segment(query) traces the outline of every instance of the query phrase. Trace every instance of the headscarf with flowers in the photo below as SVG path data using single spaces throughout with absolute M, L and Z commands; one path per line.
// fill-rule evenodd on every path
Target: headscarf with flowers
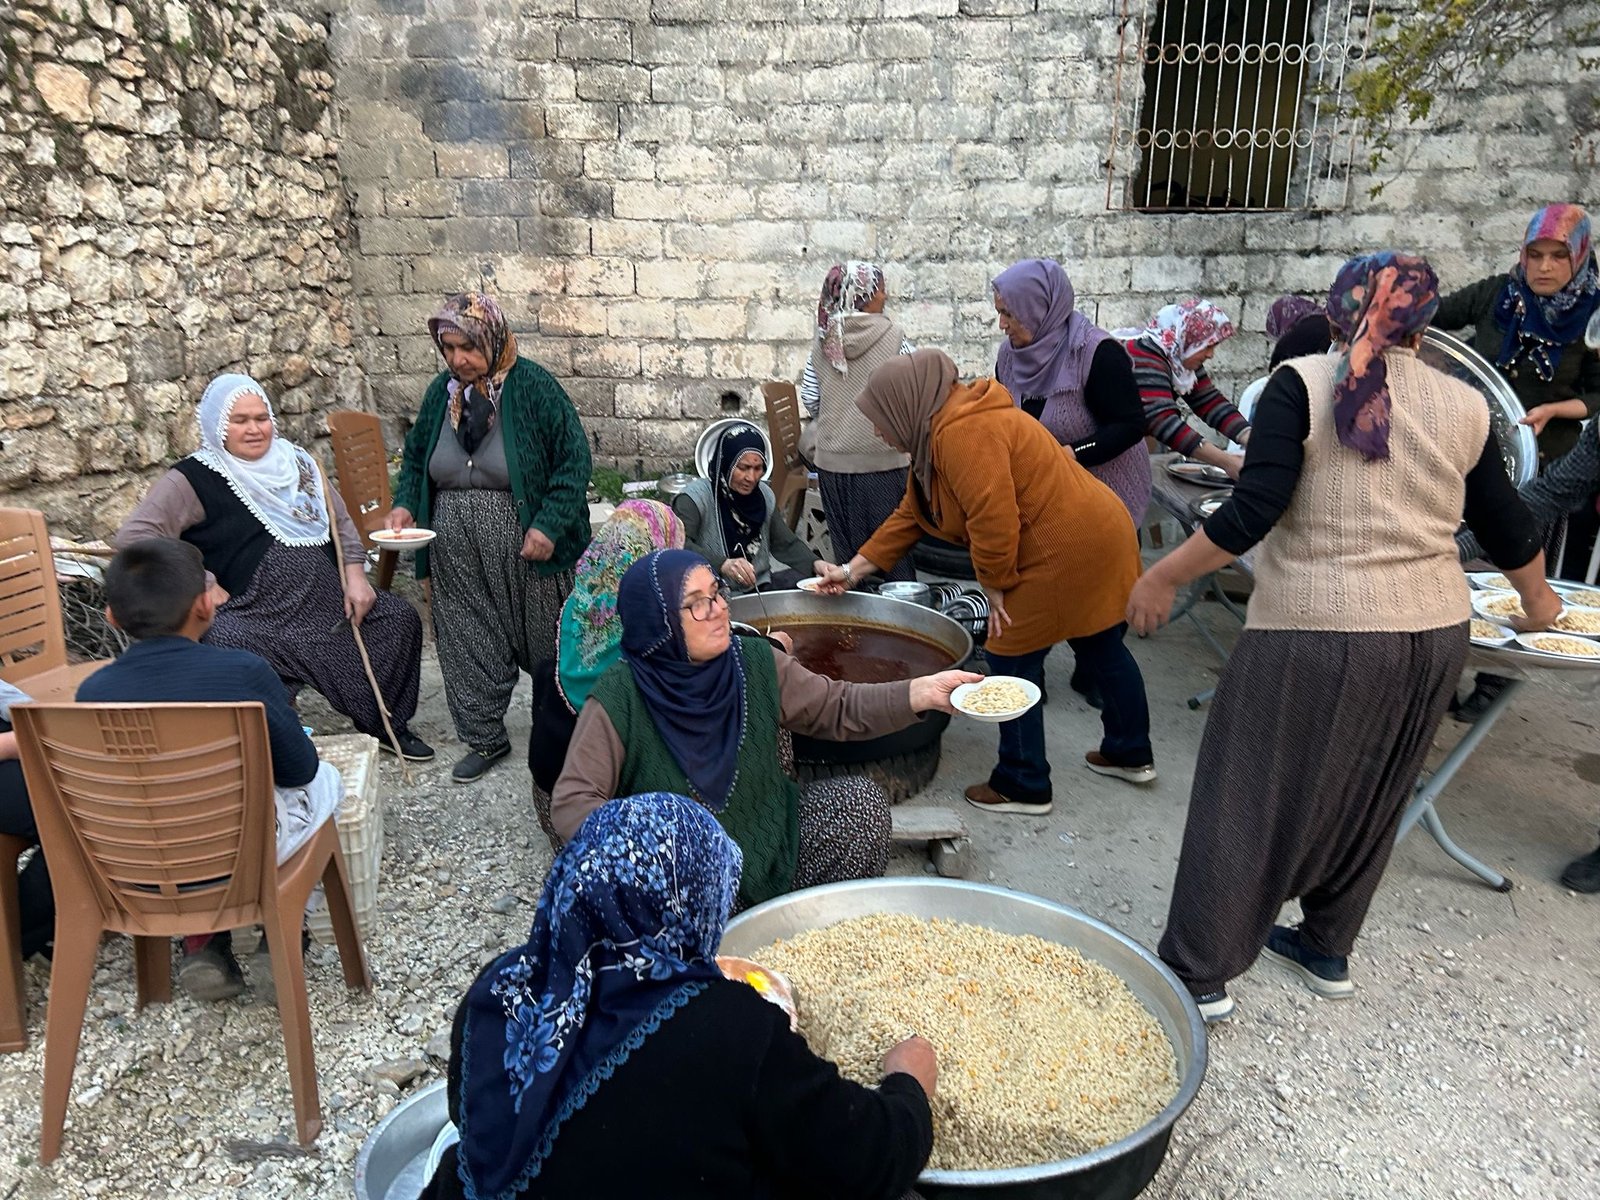
M 1600 273 L 1591 244 L 1591 222 L 1585 210 L 1574 203 L 1548 205 L 1534 214 L 1525 233 L 1518 263 L 1512 269 L 1492 311 L 1497 326 L 1506 332 L 1495 365 L 1509 370 L 1526 361 L 1542 381 L 1552 381 L 1566 346 L 1582 340 L 1592 315 L 1600 308 Z M 1540 296 L 1531 289 L 1526 280 L 1528 249 L 1536 240 L 1555 240 L 1567 246 L 1573 273 L 1568 283 L 1551 296 Z
M 574 714 L 581 709 L 597 679 L 620 657 L 622 626 L 618 603 L 620 580 L 630 565 L 656 549 L 682 549 L 686 535 L 681 521 L 668 506 L 652 500 L 625 499 L 602 525 L 576 564 L 573 588 L 561 610 L 558 635 L 557 680 L 562 694 Z
M 448 366 L 449 361 L 441 337 L 445 331 L 457 332 L 468 339 L 487 359 L 489 366 L 487 375 L 476 384 L 466 385 L 453 376 L 448 382 L 448 419 L 464 451 L 472 455 L 487 433 L 499 409 L 501 389 L 507 376 L 517 361 L 517 343 L 502 310 L 493 298 L 481 292 L 466 292 L 448 298 L 428 324 L 430 334 Z
M 827 273 L 820 295 L 817 313 L 817 329 L 826 361 L 842 375 L 848 372 L 844 341 L 844 324 L 849 314 L 863 311 L 884 284 L 884 271 L 875 263 L 859 260 L 850 260 L 843 264 L 835 264 Z
M 466 994 L 459 1069 L 458 1172 L 468 1200 L 506 1200 L 521 1195 L 540 1171 L 566 1120 L 579 1111 L 632 1052 L 720 975 L 713 959 L 736 896 L 742 868 L 742 852 L 704 806 L 679 795 L 652 793 L 611 801 L 588 816 L 548 872 L 528 942 L 501 955 L 482 972 Z
M 1329 311 L 1356 312 L 1354 331 L 1334 370 L 1334 425 L 1340 442 L 1371 460 L 1388 459 L 1391 399 L 1384 353 L 1426 328 L 1439 307 L 1437 275 L 1424 257 L 1383 250 L 1347 264 L 1341 275 L 1347 294 L 1341 298 L 1330 297 Z
M 1115 330 L 1113 335 L 1126 340 L 1136 338 L 1167 359 L 1171 371 L 1174 396 L 1184 396 L 1193 390 L 1197 382 L 1197 372 L 1185 366 L 1182 360 L 1230 338 L 1236 330 L 1227 315 L 1209 300 L 1191 298 L 1178 303 L 1165 306 L 1142 328 L 1126 328 Z

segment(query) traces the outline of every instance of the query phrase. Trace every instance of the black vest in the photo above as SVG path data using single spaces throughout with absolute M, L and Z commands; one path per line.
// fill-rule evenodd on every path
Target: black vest
M 176 469 L 189 481 L 205 512 L 205 519 L 182 532 L 182 539 L 201 549 L 205 566 L 231 596 L 242 596 L 250 587 L 259 563 L 276 541 L 263 524 L 241 501 L 224 478 L 209 467 L 189 457 L 177 461 Z M 323 547 L 331 562 L 337 562 L 331 540 Z

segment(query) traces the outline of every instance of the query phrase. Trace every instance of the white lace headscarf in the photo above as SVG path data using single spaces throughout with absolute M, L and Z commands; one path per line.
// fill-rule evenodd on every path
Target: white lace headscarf
M 276 419 L 264 386 L 244 374 L 224 374 L 210 382 L 197 409 L 201 447 L 191 456 L 226 479 L 232 491 L 278 542 L 288 546 L 326 545 L 330 537 L 328 512 L 321 488 L 317 467 L 307 452 L 278 434 Z M 238 457 L 224 449 L 230 412 L 241 397 L 254 395 L 265 403 L 273 425 L 273 438 L 265 455 L 253 462 Z

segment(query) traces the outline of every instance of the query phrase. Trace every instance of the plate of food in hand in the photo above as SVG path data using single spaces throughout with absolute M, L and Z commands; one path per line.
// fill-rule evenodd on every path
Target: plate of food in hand
M 1600 638 L 1600 609 L 1569 605 L 1564 607 L 1560 615 L 1550 623 L 1550 631 L 1567 635 L 1594 638 Z
M 1480 590 L 1472 594 L 1471 603 L 1473 611 L 1478 615 L 1489 620 L 1503 623 L 1511 618 L 1525 616 L 1520 595 L 1513 591 Z
M 377 530 L 369 534 L 371 540 L 386 549 L 417 549 L 435 540 L 436 532 L 432 530 L 412 527 L 400 530 Z
M 799 590 L 814 594 L 819 592 L 824 583 L 822 578 L 815 576 L 801 578 L 794 586 Z
M 1563 659 L 1583 659 L 1592 660 L 1600 667 L 1600 642 L 1593 639 L 1549 632 L 1517 634 L 1516 639 L 1517 645 L 1540 654 Z
M 1169 473 L 1178 478 L 1191 483 L 1233 485 L 1234 481 L 1230 475 L 1219 466 L 1188 459 L 1184 459 L 1168 463 L 1166 468 Z
M 955 710 L 976 720 L 993 723 L 1008 721 L 1019 717 L 1038 703 L 1042 695 L 1041 688 L 1026 679 L 1008 676 L 990 676 L 980 682 L 960 685 L 951 691 L 950 700 Z
M 1494 621 L 1474 616 L 1470 622 L 1470 639 L 1474 644 L 1497 647 L 1504 646 L 1515 640 L 1516 635 L 1514 630 Z

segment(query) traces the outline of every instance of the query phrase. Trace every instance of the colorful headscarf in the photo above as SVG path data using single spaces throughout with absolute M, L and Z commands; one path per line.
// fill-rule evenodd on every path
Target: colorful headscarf
M 1018 404 L 1026 396 L 1048 397 L 1065 392 L 1080 398 L 1098 345 L 1111 336 L 1075 309 L 1075 291 L 1065 270 L 1053 259 L 1027 259 L 1008 268 L 993 279 L 992 287 L 1008 311 L 1032 334 L 1033 341 L 1018 350 L 1006 339 L 999 348 L 996 374 L 1013 382 Z
M 631 564 L 656 549 L 682 549 L 686 535 L 681 521 L 668 505 L 648 500 L 624 500 L 598 530 L 577 563 L 573 587 L 560 612 L 556 681 L 571 711 L 580 711 L 595 683 L 619 657 L 622 632 L 617 596 L 621 578 Z
M 931 425 L 934 415 L 942 408 L 959 376 L 955 363 L 944 352 L 932 349 L 919 349 L 908 355 L 901 355 L 875 369 L 855 404 L 874 426 L 889 436 L 890 446 L 910 455 L 912 472 L 926 499 L 932 505 L 934 472 L 931 451 Z
M 1266 335 L 1275 340 L 1282 338 L 1293 326 L 1306 317 L 1319 312 L 1320 306 L 1314 301 L 1295 294 L 1286 294 L 1276 299 L 1269 308 L 1265 322 Z
M 452 330 L 466 337 L 486 358 L 489 364 L 488 374 L 480 385 L 468 387 L 452 376 L 448 383 L 448 420 L 467 454 L 474 452 L 498 413 L 501 388 L 517 360 L 517 343 L 502 310 L 493 298 L 481 292 L 466 292 L 448 298 L 427 325 L 431 336 L 443 357 L 445 351 L 440 337 L 445 330 Z
M 1438 282 L 1434 270 L 1424 257 L 1384 250 L 1356 261 L 1365 269 L 1340 271 L 1349 295 L 1330 298 L 1329 311 L 1356 311 L 1354 332 L 1334 371 L 1334 414 L 1338 441 L 1372 461 L 1388 458 L 1391 402 L 1384 352 L 1425 329 L 1439 307 Z
M 1328 295 L 1325 312 L 1336 333 L 1338 341 L 1348 344 L 1354 337 L 1361 310 L 1365 302 L 1369 255 L 1363 254 L 1347 260 L 1337 273 Z
M 279 435 L 275 414 L 264 386 L 246 374 L 221 374 L 208 385 L 197 408 L 200 448 L 190 456 L 216 472 L 276 541 L 289 547 L 326 545 L 330 539 L 329 517 L 317 466 L 306 451 Z M 265 403 L 273 428 L 273 437 L 265 456 L 252 461 L 239 458 L 224 448 L 229 417 L 239 398 L 249 395 L 257 396 Z
M 692 800 L 664 792 L 612 800 L 590 814 L 550 868 L 528 941 L 500 956 L 478 976 L 465 997 L 460 1062 L 458 1175 L 470 1200 L 507 1200 L 528 1193 L 565 1124 L 644 1041 L 721 975 L 713 960 L 737 892 L 743 854 L 710 813 Z
M 617 595 L 622 624 L 621 652 L 659 735 L 703 803 L 719 813 L 727 804 L 737 779 L 738 756 L 747 725 L 746 684 L 739 638 L 732 638 L 730 649 L 709 662 L 690 661 L 683 632 L 684 623 L 695 618 L 682 608 L 688 574 L 697 567 L 711 567 L 701 555 L 685 550 L 659 550 L 644 556 L 625 571 Z
M 843 375 L 848 371 L 844 342 L 844 323 L 849 314 L 863 311 L 885 281 L 884 271 L 876 263 L 860 260 L 850 260 L 843 264 L 835 264 L 827 273 L 821 291 L 817 313 L 817 327 L 826 361 Z
M 1171 371 L 1174 396 L 1183 396 L 1192 391 L 1197 383 L 1197 372 L 1185 366 L 1182 360 L 1230 338 L 1235 331 L 1232 322 L 1222 310 L 1208 300 L 1192 298 L 1165 306 L 1141 329 L 1126 328 L 1114 331 L 1114 336 L 1126 339 L 1137 338 L 1167 359 Z
M 761 457 L 765 466 L 768 451 L 766 440 L 756 427 L 748 423 L 733 423 L 724 428 L 713 450 L 710 471 L 724 543 L 731 557 L 751 559 L 764 533 L 769 512 L 767 502 L 759 485 L 747 495 L 738 494 L 731 486 L 732 475 L 740 459 L 747 453 L 754 452 Z
M 1591 222 L 1585 210 L 1576 204 L 1553 204 L 1535 213 L 1527 228 L 1519 258 L 1494 306 L 1494 320 L 1506 333 L 1495 364 L 1507 370 L 1526 360 L 1544 382 L 1553 379 L 1566 345 L 1582 340 L 1590 318 L 1600 307 L 1600 274 L 1591 245 Z M 1552 296 L 1540 296 L 1526 283 L 1527 249 L 1538 240 L 1554 240 L 1567 245 L 1574 277 Z

